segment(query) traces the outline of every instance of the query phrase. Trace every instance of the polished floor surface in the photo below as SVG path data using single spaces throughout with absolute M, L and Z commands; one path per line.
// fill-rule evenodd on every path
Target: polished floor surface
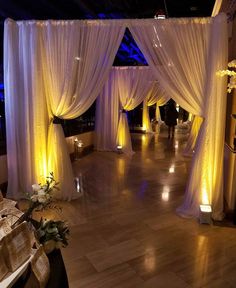
M 176 133 L 174 139 L 168 139 L 165 131 L 160 134 L 151 135 L 133 134 L 132 136 L 135 153 L 132 157 L 110 152 L 95 152 L 73 163 L 75 174 L 79 179 L 83 190 L 80 198 L 70 203 L 61 203 L 63 208 L 62 213 L 70 225 L 70 232 L 69 246 L 62 250 L 71 288 L 129 288 L 133 287 L 148 288 L 172 288 L 205 287 L 219 288 L 236 287 L 236 229 L 211 225 L 199 224 L 196 219 L 184 219 L 178 216 L 175 211 L 182 201 L 191 162 L 191 158 L 186 158 L 181 155 L 186 142 L 186 135 L 182 133 Z

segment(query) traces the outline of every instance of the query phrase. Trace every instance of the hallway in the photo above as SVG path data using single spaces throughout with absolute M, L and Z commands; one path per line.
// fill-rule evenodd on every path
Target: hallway
M 61 203 L 63 217 L 70 223 L 70 231 L 69 246 L 62 250 L 71 288 L 122 288 L 133 287 L 148 288 L 223 287 L 236 287 L 236 230 L 232 228 L 224 228 L 215 226 L 201 225 L 194 219 L 183 219 L 176 214 L 175 210 L 182 202 L 191 160 L 181 155 L 186 142 L 186 135 L 180 132 L 176 134 L 174 139 L 168 139 L 165 131 L 160 134 L 149 135 L 139 134 L 132 135 L 135 154 L 131 158 L 121 154 L 105 152 L 95 152 L 75 162 L 74 167 L 75 175 L 82 180 L 83 194 L 79 199 L 70 203 Z

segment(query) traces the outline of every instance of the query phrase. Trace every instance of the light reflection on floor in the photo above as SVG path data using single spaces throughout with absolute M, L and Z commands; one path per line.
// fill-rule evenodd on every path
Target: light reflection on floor
M 110 152 L 95 152 L 81 159 L 73 164 L 74 170 L 76 176 L 82 175 L 84 196 L 77 200 L 70 203 L 63 203 L 63 210 L 61 215 L 71 224 L 70 246 L 62 250 L 67 270 L 71 288 L 107 288 L 146 287 L 184 288 L 197 287 L 202 288 L 235 287 L 236 279 L 235 273 L 236 261 L 236 235 L 235 230 L 206 225 L 201 225 L 194 219 L 184 219 L 175 214 L 175 210 L 182 202 L 192 158 L 184 158 L 181 153 L 184 148 L 187 136 L 182 133 L 176 133 L 174 139 L 168 139 L 166 132 L 159 134 L 132 134 L 132 140 L 135 153 L 132 157 Z

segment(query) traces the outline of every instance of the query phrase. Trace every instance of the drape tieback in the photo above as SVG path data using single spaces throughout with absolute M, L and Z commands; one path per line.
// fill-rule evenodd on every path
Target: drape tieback
M 51 121 L 53 124 L 61 124 L 62 123 L 62 119 L 61 119 L 54 115 Z
M 120 110 L 120 113 L 127 113 L 127 109 L 126 111 L 124 108 Z

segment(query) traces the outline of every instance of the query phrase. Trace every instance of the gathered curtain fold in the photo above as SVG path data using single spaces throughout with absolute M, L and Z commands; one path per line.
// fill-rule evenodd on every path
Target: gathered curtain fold
M 135 40 L 145 57 L 156 78 L 167 94 L 171 96 L 181 107 L 195 115 L 204 117 L 204 121 L 197 141 L 195 153 L 191 169 L 190 176 L 185 195 L 184 203 L 178 210 L 179 213 L 188 216 L 199 216 L 199 204 L 211 204 L 213 208 L 213 217 L 216 219 L 222 219 L 223 215 L 223 203 L 222 178 L 224 126 L 224 122 L 219 120 L 225 118 L 226 92 L 226 83 L 225 79 L 216 77 L 216 71 L 225 69 L 227 65 L 227 23 L 225 14 L 220 14 L 214 18 L 202 18 L 155 20 L 130 20 L 128 26 Z M 206 152 L 211 148 L 211 153 Z
M 194 116 L 192 121 L 190 130 L 188 138 L 185 149 L 184 150 L 183 155 L 186 156 L 192 156 L 192 154 L 193 154 L 196 142 L 199 132 L 201 125 L 203 121 L 203 118 L 198 116 Z
M 118 145 L 122 146 L 122 151 L 131 156 L 133 153 L 127 117 L 127 112 L 137 107 L 145 98 L 152 86 L 153 80 L 153 76 L 150 72 L 149 67 L 142 67 L 113 67 L 111 71 L 108 79 L 98 99 L 96 109 L 96 139 L 97 137 L 96 146 L 97 150 L 104 151 L 115 151 Z
M 96 150 L 101 151 L 117 151 L 117 145 L 116 140 L 118 127 L 119 117 L 120 104 L 119 99 L 119 92 L 117 88 L 116 81 L 115 77 L 116 73 L 115 69 L 111 69 L 109 76 L 103 88 L 96 101 L 96 109 L 95 132 L 95 146 Z
M 113 63 L 117 51 L 123 36 L 125 28 L 121 21 L 93 21 L 85 20 L 57 21 L 52 20 L 48 21 L 34 21 L 6 22 L 5 26 L 9 30 L 13 30 L 6 34 L 5 44 L 11 46 L 9 34 L 15 37 L 14 49 L 22 50 L 26 47 L 28 53 L 18 58 L 11 68 L 12 75 L 16 73 L 13 69 L 23 74 L 22 79 L 23 83 L 16 83 L 23 86 L 30 92 L 26 94 L 22 91 L 14 91 L 13 95 L 7 94 L 8 98 L 14 97 L 15 103 L 19 103 L 20 98 L 25 110 L 32 101 L 42 101 L 48 112 L 48 122 L 49 128 L 43 123 L 37 126 L 26 123 L 32 121 L 33 113 L 28 113 L 28 119 L 21 119 L 19 123 L 15 123 L 16 129 L 21 125 L 31 125 L 34 137 L 38 138 L 38 128 L 43 129 L 44 152 L 46 161 L 44 175 L 31 171 L 32 177 L 38 181 L 40 176 L 45 176 L 45 172 L 53 171 L 56 179 L 60 182 L 60 193 L 56 196 L 61 199 L 69 200 L 75 198 L 76 194 L 71 163 L 67 149 L 65 139 L 61 125 L 53 124 L 52 120 L 55 116 L 62 119 L 73 119 L 84 113 L 92 104 L 101 91 Z M 9 171 L 13 181 L 18 178 L 25 178 L 28 185 L 21 185 L 22 191 L 28 188 L 33 178 L 22 175 L 21 162 L 14 169 Z M 38 151 L 31 139 L 32 132 L 28 134 L 30 141 L 26 149 L 26 156 L 34 163 Z M 32 83 L 37 85 L 39 78 L 42 86 L 39 90 L 31 89 Z M 12 48 L 11 52 L 5 51 L 5 60 L 14 57 Z M 29 47 L 28 38 L 33 38 L 37 44 L 33 43 Z M 42 107 L 40 105 L 32 107 L 38 113 Z M 13 149 L 19 150 L 22 143 L 22 139 L 18 147 L 15 142 Z M 19 64 L 19 60 L 24 64 L 23 69 Z M 10 138 L 10 141 L 18 141 L 15 134 L 16 140 Z M 33 77 L 27 77 L 32 73 Z M 36 166 L 41 164 L 35 162 Z M 27 156 L 31 152 L 31 157 Z M 24 163 L 29 167 L 29 163 Z
M 30 22 L 24 23 L 6 19 L 4 27 L 4 78 L 5 100 L 6 124 L 7 141 L 8 181 L 8 185 L 7 196 L 10 198 L 19 199 L 32 189 L 31 186 L 34 183 L 44 183 L 47 172 L 47 140 L 49 120 L 45 95 L 43 87 L 43 79 L 41 69 L 38 29 L 37 25 Z
M 61 193 L 60 198 L 69 200 L 75 197 L 71 164 L 67 152 L 62 128 L 57 124 L 52 124 L 54 116 L 63 119 L 72 119 L 84 113 L 94 101 L 102 89 L 127 25 L 150 66 L 152 76 L 145 77 L 147 68 L 138 69 L 115 68 L 115 82 L 122 112 L 133 109 L 143 101 L 148 91 L 149 80 L 157 80 L 166 93 L 187 111 L 204 119 L 195 146 L 195 151 L 183 205 L 177 209 L 179 213 L 186 216 L 199 216 L 199 204 L 212 204 L 213 219 L 223 219 L 223 172 L 224 122 L 226 107 L 226 78 L 216 77 L 216 71 L 226 69 L 228 46 L 226 15 L 220 14 L 213 18 L 185 18 L 160 20 L 152 19 L 140 20 L 48 21 L 20 21 L 6 20 L 4 30 L 4 72 L 8 162 L 8 197 L 19 199 L 23 192 L 30 191 L 32 183 L 40 182 L 51 171 L 55 172 L 55 177 L 61 184 Z M 127 120 L 125 113 L 120 113 L 116 144 L 122 145 L 125 153 L 132 154 L 132 150 Z
M 158 84 L 157 81 L 154 81 L 151 88 L 150 89 L 147 96 L 143 102 L 142 125 L 144 130 L 148 133 L 152 133 L 153 131 L 152 126 L 150 121 L 149 112 L 149 106 L 156 104 L 156 111 L 155 116 L 158 123 L 159 125 L 160 117 L 159 106 L 161 106 L 165 104 L 168 100 L 169 98 L 164 91 Z
M 132 155 L 133 153 L 131 139 L 129 129 L 128 121 L 126 111 L 132 110 L 142 103 L 146 96 L 152 84 L 153 76 L 150 71 L 149 67 L 119 67 L 115 68 L 115 73 L 117 88 L 119 92 L 120 106 L 121 110 L 120 111 L 116 144 L 122 146 L 122 151 L 127 154 Z

